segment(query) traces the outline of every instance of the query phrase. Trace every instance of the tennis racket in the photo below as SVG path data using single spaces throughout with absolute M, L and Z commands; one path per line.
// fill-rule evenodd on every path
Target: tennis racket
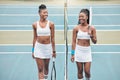
M 92 7 L 90 5 L 90 11 L 89 9 L 90 13 L 89 18 L 90 20 L 88 28 L 89 32 L 88 30 L 88 35 L 89 33 L 91 38 L 92 37 L 91 33 L 91 29 L 90 28 L 92 24 Z
M 56 73 L 55 62 L 55 58 L 53 58 L 53 62 L 51 74 L 51 80 L 56 80 Z

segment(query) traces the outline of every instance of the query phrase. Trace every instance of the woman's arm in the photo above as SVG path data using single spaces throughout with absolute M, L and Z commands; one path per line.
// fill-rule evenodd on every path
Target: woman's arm
M 77 29 L 75 28 L 73 29 L 72 40 L 72 50 L 75 50 L 76 42 L 77 33 Z
M 54 23 L 51 22 L 50 29 L 51 27 L 51 40 L 53 52 L 53 57 L 56 57 L 56 53 L 55 46 L 55 28 Z
M 34 55 L 34 49 L 35 43 L 37 39 L 36 28 L 36 24 L 34 24 L 36 23 L 32 24 L 33 30 L 33 44 L 32 53 L 32 57 L 35 58 Z
M 33 49 L 35 45 L 35 43 L 37 39 L 36 27 L 36 23 L 34 23 L 33 25 L 32 23 L 33 31 Z
M 97 42 L 96 30 L 92 25 L 92 35 L 91 39 L 94 44 L 98 43 Z
M 74 56 L 75 52 L 76 42 L 77 33 L 77 29 L 76 26 L 73 30 L 72 39 L 72 44 L 71 57 L 71 61 L 74 62 Z

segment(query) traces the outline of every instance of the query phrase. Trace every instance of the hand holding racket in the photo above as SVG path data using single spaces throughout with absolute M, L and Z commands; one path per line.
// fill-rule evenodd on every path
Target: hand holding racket
M 32 54 L 32 58 L 35 59 L 34 54 L 33 52 Z
M 74 62 L 74 55 L 71 56 L 71 61 Z
M 93 38 L 91 26 L 89 24 L 88 29 L 88 34 L 89 34 L 91 38 Z
M 56 73 L 55 62 L 55 58 L 53 56 L 53 62 L 51 74 L 51 80 L 56 80 Z
M 51 57 L 56 58 L 56 52 L 51 55 L 53 56 Z

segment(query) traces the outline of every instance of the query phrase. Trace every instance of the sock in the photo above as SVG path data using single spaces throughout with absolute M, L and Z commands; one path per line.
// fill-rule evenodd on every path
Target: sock
M 77 79 L 80 80 L 84 80 L 82 79 Z
M 86 78 L 86 80 L 90 80 L 90 78 Z
M 47 80 L 48 76 L 49 75 L 44 75 L 44 79 Z

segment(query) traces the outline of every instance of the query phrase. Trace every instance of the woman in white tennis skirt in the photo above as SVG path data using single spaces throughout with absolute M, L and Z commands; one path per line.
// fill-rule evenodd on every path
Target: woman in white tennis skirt
M 49 69 L 49 62 L 51 57 L 56 57 L 55 45 L 55 41 L 54 36 L 55 32 L 54 23 L 48 20 L 47 19 L 48 15 L 48 11 L 47 10 L 46 5 L 42 4 L 39 6 L 39 10 L 38 13 L 39 11 L 40 20 L 39 20 L 32 25 L 33 27 L 33 33 L 34 35 L 33 42 L 32 55 L 34 59 L 35 57 L 38 69 L 38 74 L 39 80 L 47 80 Z
M 71 59 L 72 63 L 75 59 L 77 65 L 78 75 L 78 80 L 83 80 L 83 70 L 85 73 L 86 80 L 90 80 L 90 70 L 92 59 L 91 49 L 90 44 L 90 38 L 94 44 L 95 43 L 97 42 L 96 35 L 96 30 L 94 26 L 89 25 L 89 17 L 90 13 L 88 9 L 82 9 L 80 12 L 79 16 L 79 20 L 78 25 L 74 27 L 73 32 L 72 42 Z

